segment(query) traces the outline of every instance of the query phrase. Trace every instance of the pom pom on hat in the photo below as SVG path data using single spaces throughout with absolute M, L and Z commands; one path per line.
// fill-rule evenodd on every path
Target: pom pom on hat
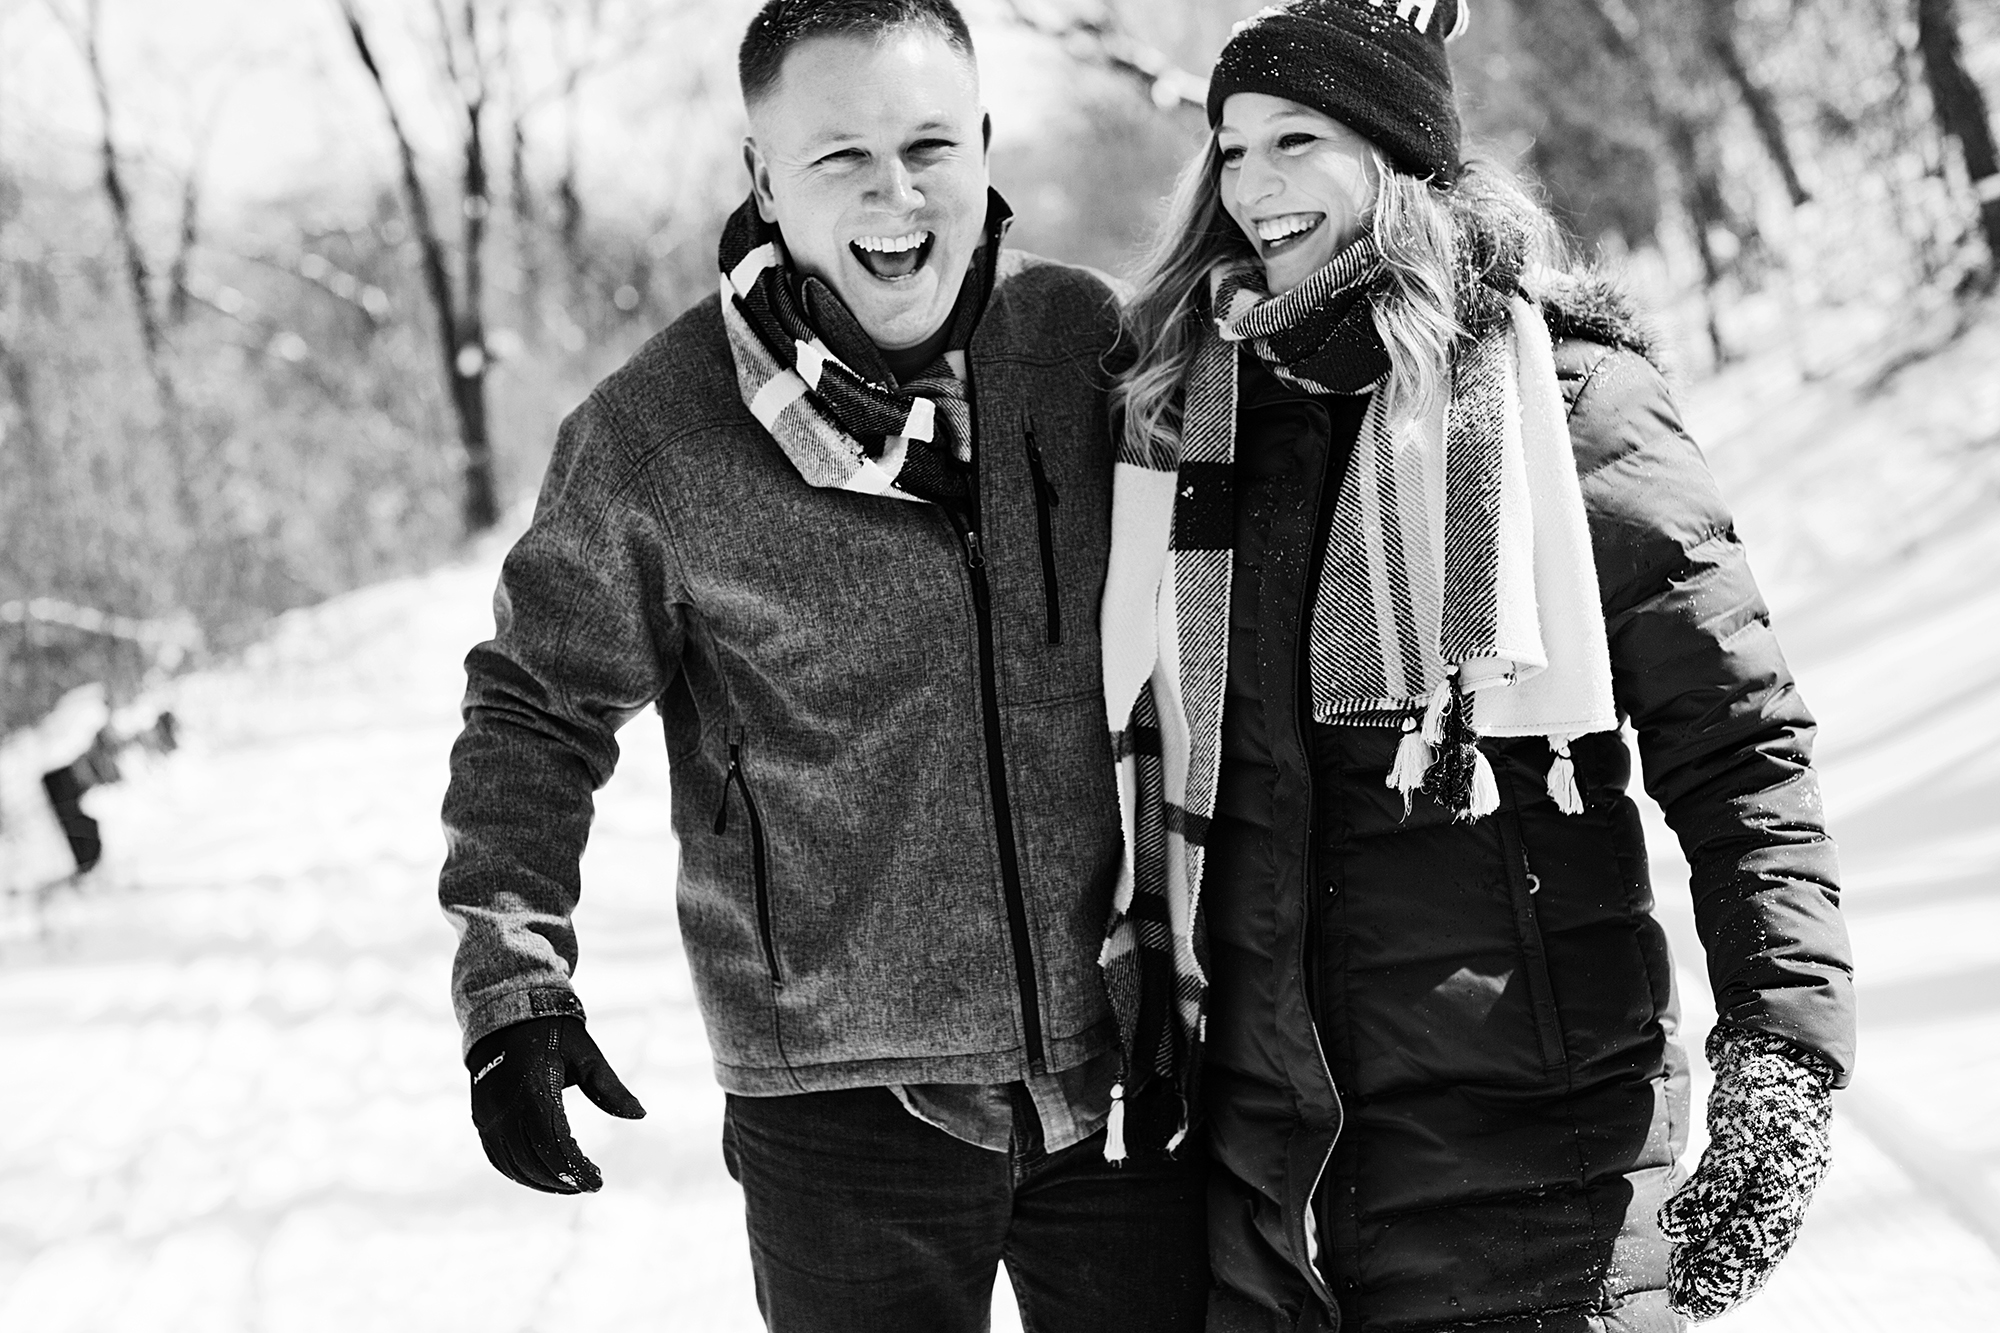
M 1240 24 L 1219 57 L 1208 91 L 1207 112 L 1211 128 L 1219 123 L 1227 97 L 1254 91 L 1300 103 L 1338 120 L 1380 147 L 1398 171 L 1451 184 L 1460 170 L 1460 128 L 1445 43 L 1463 32 L 1469 23 L 1468 0 L 1295 0 L 1268 8 Z

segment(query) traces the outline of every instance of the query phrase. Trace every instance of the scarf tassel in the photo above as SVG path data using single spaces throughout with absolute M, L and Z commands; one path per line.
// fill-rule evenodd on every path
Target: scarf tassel
M 1551 799 L 1565 815 L 1576 815 L 1582 813 L 1584 808 L 1567 739 L 1552 738 L 1551 747 L 1555 756 L 1547 775 L 1546 786 Z
M 1415 718 L 1405 718 L 1403 725 L 1403 733 L 1392 769 L 1385 780 L 1384 784 L 1402 794 L 1405 819 L 1410 814 L 1415 793 L 1423 788 L 1436 753 Z
M 1125 1090 L 1122 1082 L 1113 1085 L 1111 1092 L 1111 1104 L 1106 1123 L 1106 1137 L 1104 1156 L 1106 1162 L 1115 1165 L 1123 1163 L 1127 1156 L 1124 1131 L 1125 1113 Z
M 1425 708 L 1421 729 L 1422 740 L 1432 747 L 1443 745 L 1447 722 L 1454 711 L 1452 706 L 1456 701 L 1456 667 L 1447 667 L 1445 676 L 1433 690 Z
M 1402 785 L 1414 777 L 1416 788 L 1426 789 L 1460 821 L 1473 822 L 1498 810 L 1500 799 L 1496 776 L 1473 731 L 1469 703 L 1459 690 L 1459 672 L 1455 666 L 1446 666 L 1445 675 L 1427 701 L 1421 727 L 1406 718 L 1403 738 L 1386 785 L 1406 793 L 1406 814 L 1412 789 Z
M 1496 778 L 1488 758 L 1476 745 L 1467 746 L 1471 752 L 1471 781 L 1467 804 L 1457 817 L 1462 821 L 1472 822 L 1491 814 L 1499 808 L 1500 798 Z

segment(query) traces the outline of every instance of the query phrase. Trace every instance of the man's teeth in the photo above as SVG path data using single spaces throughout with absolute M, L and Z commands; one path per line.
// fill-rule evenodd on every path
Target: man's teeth
M 931 234 L 927 231 L 920 231 L 897 237 L 886 237 L 874 236 L 857 239 L 853 244 L 863 250 L 881 253 L 899 253 L 916 249 L 929 240 Z
M 1259 221 L 1256 225 L 1258 236 L 1264 243 L 1272 243 L 1311 229 L 1321 219 L 1319 214 L 1295 214 Z

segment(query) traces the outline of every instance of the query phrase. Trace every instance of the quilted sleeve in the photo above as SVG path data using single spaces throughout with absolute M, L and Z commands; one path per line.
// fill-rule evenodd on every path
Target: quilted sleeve
M 1851 950 L 1839 908 L 1838 870 L 1811 761 L 1815 724 L 1793 681 L 1730 514 L 1657 369 L 1634 352 L 1570 343 L 1559 358 L 1572 404 L 1571 429 L 1597 560 L 1618 704 L 1637 732 L 1646 785 L 1678 837 L 1691 867 L 1695 915 L 1719 1016 L 1730 1024 L 1794 1041 L 1825 1057 L 1844 1086 L 1851 1073 L 1856 1040 Z

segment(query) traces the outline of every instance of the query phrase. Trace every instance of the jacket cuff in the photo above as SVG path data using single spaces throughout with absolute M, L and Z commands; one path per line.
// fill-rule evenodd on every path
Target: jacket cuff
M 1795 1041 L 1764 1031 L 1734 1025 L 1725 1021 L 1716 1024 L 1711 1030 L 1705 1044 L 1705 1053 L 1712 1067 L 1718 1070 L 1755 1055 L 1771 1055 L 1780 1057 L 1808 1072 L 1821 1086 L 1821 1092 L 1829 1092 L 1843 1084 L 1840 1069 L 1824 1055 Z
M 542 986 L 508 992 L 485 1001 L 467 1013 L 462 1020 L 461 1059 L 466 1056 L 475 1042 L 494 1031 L 529 1019 L 554 1016 L 573 1016 L 583 1021 L 586 1017 L 584 1008 L 572 989 Z

